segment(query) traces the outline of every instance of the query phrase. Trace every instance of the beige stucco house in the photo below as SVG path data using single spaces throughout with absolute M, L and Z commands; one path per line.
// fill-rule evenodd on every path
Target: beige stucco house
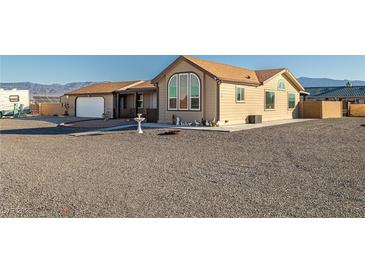
M 172 123 L 173 118 L 179 117 L 182 121 L 191 122 L 204 120 L 213 121 L 219 121 L 221 125 L 248 123 L 248 115 L 261 115 L 263 121 L 298 118 L 299 114 L 298 105 L 301 93 L 305 93 L 304 89 L 289 70 L 284 68 L 263 70 L 251 70 L 233 66 L 185 56 L 181 56 L 150 81 L 132 81 L 95 84 L 66 93 L 69 109 L 69 114 L 81 117 L 96 117 L 100 118 L 106 113 L 112 118 L 129 118 L 134 117 L 140 112 L 151 122 Z
M 220 121 L 220 125 L 246 123 L 248 115 L 262 115 L 262 121 L 297 118 L 299 114 L 298 105 L 300 98 L 300 93 L 305 92 L 302 86 L 288 69 L 250 70 L 228 65 L 185 56 L 181 56 L 151 81 L 156 86 L 158 94 L 158 108 L 159 116 L 158 121 L 164 123 L 171 123 L 173 116 L 179 117 L 184 121 L 192 121 L 211 120 Z

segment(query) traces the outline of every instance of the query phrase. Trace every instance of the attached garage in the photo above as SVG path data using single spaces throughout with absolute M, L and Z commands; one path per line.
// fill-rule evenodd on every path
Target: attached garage
M 102 118 L 103 116 L 105 105 L 104 98 L 102 97 L 78 97 L 76 100 L 76 116 L 79 117 L 83 117 Z
M 102 118 L 104 113 L 111 118 L 127 118 L 122 115 L 124 111 L 129 111 L 134 114 L 130 117 L 135 117 L 137 111 L 136 106 L 139 112 L 146 116 L 150 121 L 154 120 L 154 112 L 157 116 L 156 104 L 157 105 L 156 87 L 148 81 L 139 81 L 109 82 L 92 84 L 66 93 L 64 97 L 68 115 L 80 117 Z M 123 100 L 128 97 L 128 98 L 132 99 L 124 104 Z M 138 103 L 136 98 L 142 98 Z M 139 97 L 136 95 L 144 95 Z

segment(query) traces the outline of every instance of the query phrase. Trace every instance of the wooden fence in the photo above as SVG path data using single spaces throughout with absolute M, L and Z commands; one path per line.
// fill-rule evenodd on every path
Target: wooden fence
M 65 108 L 59 103 L 40 103 L 39 106 L 39 115 L 43 116 L 47 116 L 64 115 L 65 113 Z
M 31 114 L 36 115 L 40 114 L 39 113 L 39 105 L 37 104 L 30 104 L 30 110 Z
M 335 101 L 301 101 L 299 104 L 300 114 L 301 118 L 317 118 L 321 119 L 330 118 L 340 118 L 343 116 L 342 103 L 343 102 Z
M 350 116 L 355 117 L 365 117 L 365 104 L 350 104 L 349 109 Z

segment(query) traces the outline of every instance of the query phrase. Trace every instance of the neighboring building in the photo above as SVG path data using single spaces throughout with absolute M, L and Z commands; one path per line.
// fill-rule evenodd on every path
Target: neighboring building
M 91 117 L 100 118 L 107 114 L 112 118 L 127 118 L 136 117 L 137 113 L 141 113 L 149 117 L 150 121 L 157 120 L 157 99 L 156 88 L 148 81 L 127 81 L 123 82 L 97 83 L 66 93 L 65 95 L 68 105 L 68 111 L 69 115 L 81 117 Z
M 21 90 L 15 89 L 7 90 L 0 88 L 0 117 L 7 115 L 14 115 L 18 110 L 27 112 L 29 110 L 30 102 L 30 91 L 28 90 Z
M 349 104 L 365 104 L 365 86 L 352 86 L 349 82 L 348 85 L 343 87 L 314 87 L 306 88 L 306 91 L 310 93 L 304 100 L 319 101 L 342 101 L 343 116 L 349 115 Z
M 60 101 L 60 97 L 54 96 L 32 96 L 31 100 L 30 100 L 32 104 L 49 103 L 59 103 Z
M 297 118 L 299 114 L 298 105 L 301 93 L 305 93 L 304 89 L 288 69 L 283 68 L 266 70 L 250 70 L 237 67 L 185 56 L 181 56 L 156 77 L 152 81 L 158 89 L 158 95 L 159 122 L 171 123 L 173 116 L 179 117 L 184 121 L 216 120 L 220 121 L 221 125 L 246 123 L 249 115 L 262 115 L 263 121 Z
M 306 91 L 310 93 L 305 99 L 312 100 L 322 100 L 341 101 L 345 101 L 355 103 L 365 103 L 365 86 L 353 86 L 350 85 L 342 87 L 314 87 L 306 88 Z

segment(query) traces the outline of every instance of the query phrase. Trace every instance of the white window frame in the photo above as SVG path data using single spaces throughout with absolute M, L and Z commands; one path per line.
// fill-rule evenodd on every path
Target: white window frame
M 241 103 L 245 102 L 245 88 L 241 86 L 235 86 L 235 102 L 237 103 Z M 243 91 L 243 99 L 239 100 L 237 100 L 237 93 L 238 89 L 242 89 L 240 90 Z
M 186 72 L 182 72 L 180 73 L 176 73 L 171 76 L 167 84 L 167 110 L 176 111 L 201 111 L 201 82 L 199 76 L 195 73 Z M 180 109 L 180 76 L 182 75 L 187 75 L 187 100 L 188 98 L 187 108 Z M 199 93 L 199 97 L 193 96 L 195 97 L 191 97 L 191 78 L 193 74 L 197 78 L 198 82 Z M 170 97 L 169 90 L 169 88 L 171 81 L 175 76 L 177 77 L 176 84 L 176 89 L 177 87 L 176 93 L 176 97 Z M 192 109 L 191 106 L 191 99 L 193 98 L 198 98 L 199 100 L 199 108 L 197 109 Z M 176 108 L 170 108 L 170 99 L 176 99 Z
M 279 79 L 278 81 L 277 88 L 279 90 L 284 90 L 285 92 L 286 88 L 286 84 L 284 80 L 283 79 Z M 280 87 L 280 83 L 283 83 L 284 87 L 285 88 L 278 88 Z
M 136 95 L 137 97 L 137 109 L 140 108 L 144 108 L 144 101 L 143 94 L 138 94 Z M 139 107 L 138 108 L 138 103 L 141 102 L 141 106 Z M 141 100 L 138 100 L 138 96 L 140 96 Z
M 179 87 L 179 79 L 178 74 L 175 74 L 171 76 L 168 82 L 167 92 L 168 102 L 167 101 L 168 106 L 168 110 L 178 110 L 179 106 L 178 104 L 179 102 L 178 97 L 179 99 L 179 91 L 178 93 Z M 170 97 L 169 90 L 171 80 L 175 77 L 176 75 L 176 97 Z M 170 105 L 170 99 L 176 99 L 176 108 L 171 108 Z
M 179 73 L 178 76 L 178 98 L 179 100 L 178 109 L 184 111 L 189 110 L 189 106 L 190 90 L 190 84 L 189 73 Z M 180 92 L 180 79 L 182 76 L 186 76 L 187 80 L 187 87 L 186 85 L 187 91 L 186 89 L 187 97 L 187 101 L 186 108 L 181 108 L 180 105 L 180 99 L 181 101 Z
M 288 105 L 288 109 L 291 110 L 295 108 L 296 100 L 296 94 L 293 92 L 288 92 L 288 101 L 287 99 Z M 289 102 L 290 95 L 294 95 L 294 107 L 292 108 L 290 107 Z
M 275 111 L 276 109 L 276 93 L 273 91 L 269 90 L 265 90 L 264 93 L 264 110 L 267 111 Z M 275 108 L 271 109 L 266 108 L 266 93 L 269 93 L 267 92 L 274 93 L 274 107 Z
M 200 111 L 201 107 L 201 86 L 199 76 L 194 73 L 189 73 L 189 105 L 188 103 L 189 110 L 194 111 Z M 198 97 L 194 96 L 193 98 L 191 95 L 191 80 L 192 76 L 196 77 L 196 78 L 198 81 L 199 94 Z M 192 109 L 191 106 L 191 99 L 195 99 L 198 98 L 199 100 L 199 106 L 196 110 L 196 108 Z

